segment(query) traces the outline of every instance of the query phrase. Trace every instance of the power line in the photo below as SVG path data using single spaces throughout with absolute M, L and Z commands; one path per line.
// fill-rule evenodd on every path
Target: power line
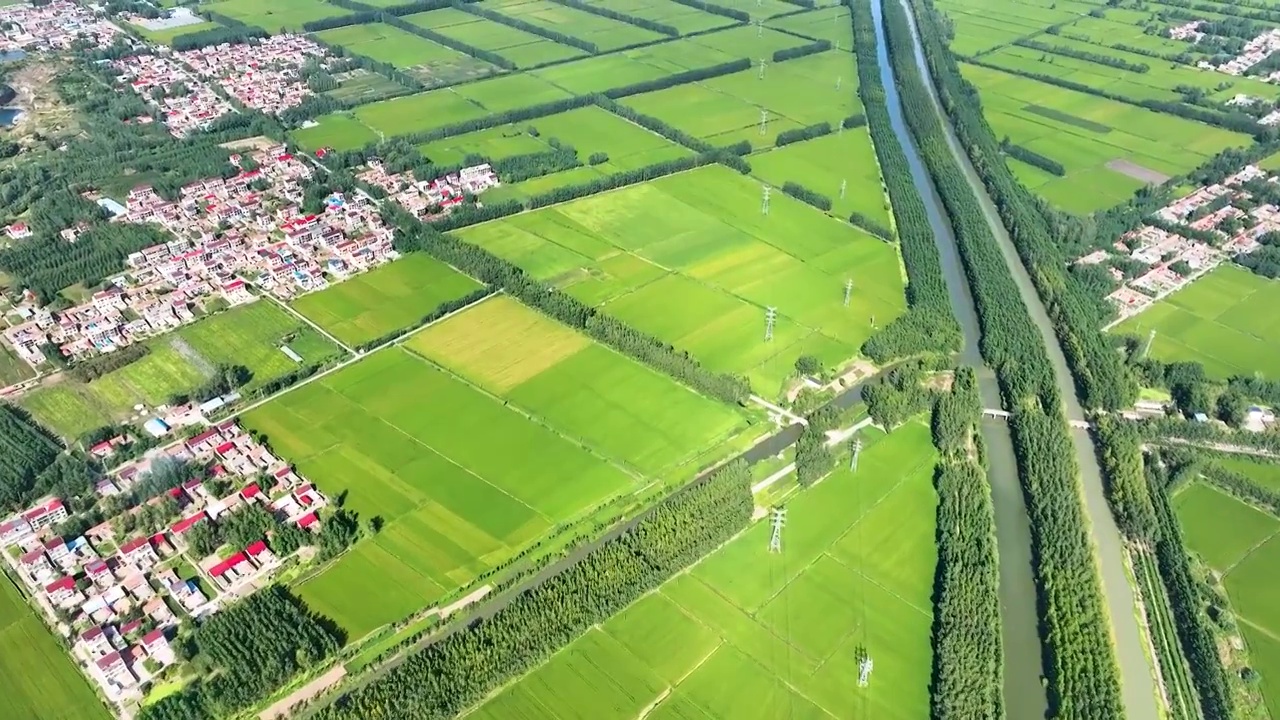
M 766 325 L 764 338 L 766 342 L 772 341 L 774 328 L 776 322 L 777 312 L 775 307 L 767 307 L 765 319 Z
M 772 531 L 769 546 L 769 553 L 780 553 L 782 549 L 781 538 L 781 532 L 785 523 L 786 515 L 786 508 L 775 508 L 772 514 L 771 521 Z

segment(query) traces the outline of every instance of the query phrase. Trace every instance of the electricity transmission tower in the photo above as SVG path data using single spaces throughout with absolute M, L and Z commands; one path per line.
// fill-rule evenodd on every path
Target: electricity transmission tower
M 861 439 L 857 438 L 851 443 L 852 453 L 850 470 L 856 472 L 859 458 L 863 445 Z
M 1150 332 L 1142 353 L 1142 357 L 1144 360 L 1147 356 L 1154 341 L 1156 334 L 1156 330 L 1154 327 Z
M 757 32 L 757 36 L 758 38 L 762 37 L 763 31 L 763 20 L 756 20 Z
M 765 323 L 766 322 L 764 338 L 766 342 L 772 341 L 773 337 L 773 332 L 777 315 L 775 307 L 766 307 Z
M 759 133 L 762 137 L 767 134 L 768 111 L 764 109 L 761 109 L 761 114 L 759 126 Z
M 851 298 L 851 294 L 853 287 L 853 283 L 852 279 L 847 279 L 844 288 L 844 294 L 843 305 L 847 307 L 849 305 Z
M 759 62 L 759 79 L 764 79 L 765 75 L 767 61 L 762 57 Z
M 869 683 L 870 675 L 873 669 L 873 660 L 867 652 L 865 647 L 859 647 L 857 652 L 859 664 L 859 676 L 858 683 L 860 687 L 866 687 Z
M 785 523 L 786 513 L 786 508 L 775 508 L 772 513 L 771 522 L 772 531 L 769 546 L 769 552 L 774 553 L 781 552 L 782 548 L 781 539 L 781 532 Z
M 770 208 L 770 185 L 764 184 L 762 192 L 762 202 L 761 211 L 763 215 L 768 215 Z
M 847 189 L 847 179 L 842 179 L 839 196 L 842 200 L 845 198 Z
M 835 89 L 838 90 L 841 88 L 842 80 L 842 76 L 838 76 L 835 85 Z

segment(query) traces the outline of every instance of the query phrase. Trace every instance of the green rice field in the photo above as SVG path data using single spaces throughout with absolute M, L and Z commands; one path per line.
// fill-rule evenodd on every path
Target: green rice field
M 1280 493 L 1280 464 L 1273 463 L 1237 456 L 1221 456 L 1214 459 L 1214 463 L 1232 471 L 1243 474 L 1260 487 Z
M 331 286 L 319 292 L 307 294 L 293 301 L 292 307 L 319 325 L 343 343 L 355 346 L 412 326 L 444 302 L 462 297 L 481 287 L 479 283 L 444 264 L 422 253 L 413 253 L 395 261 Z
M 243 23 L 260 27 L 274 34 L 286 31 L 298 32 L 302 31 L 302 25 L 308 22 L 351 14 L 351 11 L 327 3 L 322 0 L 273 0 L 269 3 L 264 3 L 257 0 L 221 0 L 206 4 L 203 8 L 230 17 Z
M 69 655 L 30 607 L 26 605 L 18 590 L 7 577 L 0 577 L 0 690 L 5 702 L 5 717 L 15 720 L 105 720 L 111 717 Z
M 625 23 L 557 4 L 548 0 L 483 0 L 481 6 L 524 21 L 533 25 L 583 39 L 588 39 L 604 52 L 627 46 L 660 40 L 666 36 Z
M 606 162 L 562 172 L 541 178 L 532 184 L 502 187 L 492 191 L 496 197 L 529 195 L 557 187 L 586 181 L 592 178 L 647 166 L 662 161 L 688 156 L 691 151 L 597 106 L 589 106 L 558 114 L 452 137 L 422 145 L 420 150 L 435 163 L 445 165 L 460 162 L 470 155 L 478 155 L 490 160 L 549 150 L 551 140 L 556 139 L 575 148 L 584 165 L 593 154 L 604 153 L 609 157 Z M 536 136 L 529 131 L 536 130 Z
M 759 153 L 751 157 L 752 174 L 777 187 L 788 181 L 797 182 L 830 198 L 833 202 L 832 214 L 840 218 L 847 218 L 856 211 L 885 227 L 891 226 L 889 203 L 882 187 L 878 163 L 867 128 L 861 127 Z M 846 187 L 842 198 L 840 190 L 842 184 Z
M 367 23 L 336 28 L 320 32 L 315 35 L 327 43 L 343 47 L 353 54 L 365 56 L 377 61 L 390 64 L 397 68 L 412 70 L 427 80 L 434 74 L 433 68 L 473 65 L 479 62 L 458 51 L 384 23 Z
M 289 133 L 289 138 L 303 148 L 312 151 L 322 148 L 330 148 L 341 151 L 361 148 L 370 143 L 378 141 L 382 136 L 349 114 L 330 114 L 318 118 L 315 125 L 311 127 L 294 130 Z
M 1085 213 L 1109 207 L 1126 200 L 1145 183 L 1107 165 L 1122 160 L 1166 176 L 1180 174 L 1200 165 L 1223 149 L 1248 145 L 1249 137 L 1171 115 L 1058 87 L 984 67 L 962 64 L 963 75 L 981 91 L 985 116 L 997 137 L 1009 137 L 1012 141 L 1062 163 L 1068 172 L 1060 178 L 1017 162 L 1013 168 L 1027 186 L 1057 206 L 1069 211 Z
M 1273 310 L 1280 298 L 1280 282 L 1267 279 L 1235 266 L 1222 266 L 1118 325 L 1112 332 L 1136 334 L 1145 338 L 1153 328 L 1157 332 L 1150 352 L 1156 358 L 1167 361 L 1192 361 L 1201 363 L 1210 375 L 1224 379 L 1235 374 L 1251 375 L 1257 371 L 1269 378 L 1280 378 L 1280 357 L 1273 351 L 1280 340 L 1280 318 Z
M 1280 588 L 1274 580 L 1280 569 L 1280 520 L 1214 488 L 1196 482 L 1179 491 L 1175 499 L 1177 515 L 1182 526 L 1187 549 L 1203 558 L 1221 576 L 1237 622 L 1249 651 L 1249 664 L 1262 676 L 1262 696 L 1270 713 L 1275 716 L 1280 710 Z M 1240 459 L 1237 464 L 1250 464 L 1248 460 Z M 1258 464 L 1258 468 L 1274 468 Z
M 564 60 L 586 54 L 582 50 L 566 45 L 453 8 L 446 8 L 407 16 L 405 20 L 419 26 L 430 29 L 449 38 L 495 53 L 515 63 L 517 67 L 524 68 Z
M 505 296 L 497 296 L 435 324 L 407 339 L 404 346 L 484 389 L 525 409 L 568 437 L 578 438 L 602 456 L 621 461 L 647 475 L 655 475 L 738 432 L 744 421 L 731 408 L 673 384 L 669 378 L 628 359 L 578 333 L 551 320 Z
M 151 352 L 137 361 L 86 384 L 68 378 L 24 395 L 20 403 L 43 424 L 68 437 L 133 416 L 135 405 L 142 404 L 150 408 L 166 403 L 172 395 L 189 392 L 210 378 L 219 365 L 243 364 L 254 375 L 244 390 L 250 390 L 294 370 L 299 366 L 279 349 L 285 343 L 309 364 L 319 363 L 342 352 L 326 338 L 268 300 L 260 300 L 204 319 L 148 341 Z
M 705 12 L 699 9 L 683 5 L 667 0 L 600 0 L 600 6 L 631 16 L 675 27 L 682 34 L 705 31 L 735 23 L 732 19 Z
M 744 720 L 857 718 L 914 719 L 929 716 L 931 596 L 935 562 L 934 533 L 933 453 L 926 426 L 912 422 L 888 436 L 876 435 L 861 457 L 857 473 L 843 469 L 789 501 L 782 553 L 768 553 L 769 523 L 760 521 L 733 541 L 581 638 L 470 713 L 481 720 L 584 718 L 595 720 L 628 720 L 641 716 L 666 720 Z M 857 686 L 857 653 L 861 647 L 875 660 L 874 681 L 866 688 Z
M 299 591 L 313 608 L 338 622 L 355 639 L 421 609 L 519 553 L 554 526 L 579 517 L 606 500 L 645 485 L 647 480 L 628 468 L 663 469 L 736 433 L 746 424 L 732 409 L 694 394 L 670 380 L 500 296 L 483 302 L 412 337 L 406 344 L 373 353 L 357 363 L 282 396 L 242 416 L 245 425 L 265 433 L 271 446 L 328 494 L 347 493 L 347 505 L 366 519 L 380 516 L 386 525 L 319 575 L 300 584 Z M 376 597 L 361 588 L 380 587 Z
M 569 97 L 571 94 L 532 75 L 519 74 L 502 76 L 462 85 L 455 88 L 444 88 L 361 106 L 353 111 L 354 118 L 375 133 L 390 137 L 425 131 L 507 110 L 535 105 Z M 334 114 L 320 118 L 321 126 Z
M 810 12 L 766 21 L 766 27 L 777 28 L 818 40 L 826 40 L 842 51 L 853 51 L 853 36 L 852 25 L 848 8 L 844 4 Z
M 981 0 L 939 0 L 937 7 L 951 19 L 955 28 L 955 39 L 951 45 L 952 50 L 961 55 L 977 55 L 1020 38 L 1038 34 L 1048 26 L 1077 20 L 1098 6 L 1093 4 L 1071 0 L 1033 0 L 1029 2 L 1016 0 L 995 4 Z
M 408 92 L 407 88 L 385 77 L 362 68 L 358 68 L 341 74 L 335 77 L 340 83 L 338 88 L 322 93 L 344 103 L 359 104 L 376 101 Z
M 607 312 L 688 352 L 713 370 L 745 374 L 760 393 L 774 394 L 802 354 L 813 354 L 831 366 L 851 359 L 872 331 L 903 312 L 902 278 L 896 248 L 775 191 L 768 216 L 760 214 L 761 184 L 718 165 L 464 229 L 460 235 L 591 304 L 603 304 Z M 777 306 L 779 317 L 771 343 L 763 340 L 764 307 Z M 842 304 L 845 279 L 855 282 L 850 306 Z
M 695 136 L 718 145 L 727 145 L 746 140 L 757 150 L 772 147 L 778 133 L 825 121 L 835 128 L 845 117 L 862 111 L 856 93 L 856 70 L 852 54 L 830 51 L 767 66 L 764 78 L 754 69 L 627 98 L 622 102 L 640 112 L 657 117 Z M 761 128 L 762 112 L 768 117 L 763 134 Z
M 220 27 L 218 23 L 206 21 L 169 28 L 154 30 L 148 29 L 138 24 L 131 23 L 132 27 L 141 35 L 152 42 L 165 45 L 170 44 L 174 38 L 180 35 L 211 30 Z

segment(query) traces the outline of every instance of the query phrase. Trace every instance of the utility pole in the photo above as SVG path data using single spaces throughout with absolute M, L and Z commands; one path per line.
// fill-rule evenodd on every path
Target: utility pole
M 772 531 L 769 546 L 769 553 L 780 553 L 782 549 L 781 538 L 781 532 L 785 523 L 786 513 L 786 508 L 775 508 L 772 513 L 771 522 Z
M 767 216 L 769 214 L 770 206 L 770 185 L 764 184 L 762 192 L 762 203 L 761 210 L 762 214 Z
M 844 286 L 844 297 L 843 304 L 846 308 L 850 304 L 851 294 L 853 287 L 853 283 L 852 279 L 847 279 Z
M 766 321 L 765 334 L 764 338 L 766 342 L 771 342 L 773 338 L 773 333 L 777 315 L 776 308 L 771 306 L 766 308 L 766 312 L 765 321 Z

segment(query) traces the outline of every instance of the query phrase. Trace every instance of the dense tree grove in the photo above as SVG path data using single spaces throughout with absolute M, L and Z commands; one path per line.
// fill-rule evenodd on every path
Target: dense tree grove
M 1012 143 L 1007 136 L 1001 143 L 1000 148 L 1006 155 L 1060 177 L 1065 175 L 1065 167 L 1059 162 L 1023 146 Z
M 1099 416 L 1095 422 L 1095 431 L 1099 447 L 1099 459 L 1103 469 L 1107 498 L 1121 532 L 1132 541 L 1150 541 L 1157 535 L 1157 520 L 1144 473 L 1140 449 L 1141 435 L 1137 428 L 1112 416 Z
M 1123 713 L 1119 678 L 1109 634 L 1109 623 L 1080 496 L 1078 468 L 1048 354 L 1007 266 L 979 202 L 948 146 L 945 132 L 915 63 L 908 12 L 897 3 L 885 4 L 885 19 L 890 55 L 908 123 L 952 223 L 973 295 L 982 334 L 980 348 L 988 365 L 996 371 L 1006 408 L 1011 409 L 1010 429 L 1030 519 L 1046 665 L 1045 672 L 1051 713 L 1062 720 L 1122 717 Z M 855 2 L 855 17 L 871 23 L 869 7 Z M 940 52 L 950 60 L 943 45 L 930 46 L 926 39 L 926 55 Z M 920 32 L 926 37 L 937 31 L 924 21 Z
M 342 27 L 380 22 L 382 13 L 375 9 L 371 9 L 347 14 L 327 17 L 303 23 L 301 28 L 308 32 L 318 32 Z
M 1135 73 L 1145 73 L 1149 71 L 1149 66 L 1144 63 L 1135 63 L 1109 55 L 1085 51 L 1064 45 L 1042 42 L 1027 38 L 1015 40 L 1013 44 L 1045 52 L 1095 63 Z
M 597 4 L 583 0 L 550 0 L 552 2 L 613 20 L 625 23 L 671 37 L 677 37 L 681 34 L 676 27 L 664 23 L 660 23 L 610 9 Z
M 998 563 L 994 512 L 978 426 L 981 409 L 976 373 L 970 367 L 957 368 L 951 392 L 941 394 L 934 408 L 932 423 L 934 442 L 941 454 L 935 478 L 938 501 L 936 522 L 938 555 L 936 570 L 933 645 L 933 680 L 930 693 L 932 717 L 941 720 L 996 720 L 1003 717 L 1003 661 L 998 589 Z
M 1159 526 L 1155 547 L 1159 572 L 1165 587 L 1181 649 L 1187 659 L 1203 718 L 1234 718 L 1233 699 L 1219 655 L 1210 620 L 1206 614 L 1202 592 L 1194 575 L 1184 546 L 1180 527 L 1169 499 L 1176 483 L 1156 462 L 1146 466 L 1149 489 Z M 1192 473 L 1178 471 L 1175 476 L 1182 478 Z
M 853 114 L 843 119 L 840 126 L 846 129 L 850 129 L 863 126 L 867 124 L 866 116 L 861 114 Z
M 795 142 L 799 142 L 823 136 L 831 133 L 832 129 L 829 123 L 825 122 L 821 122 L 813 125 L 783 131 L 778 134 L 775 139 L 775 147 L 781 147 Z
M 858 77 L 858 92 L 865 110 L 867 123 L 889 198 L 908 281 L 906 291 L 908 310 L 870 338 L 861 348 L 863 353 L 879 363 L 924 352 L 948 353 L 959 350 L 962 343 L 960 327 L 953 316 L 940 258 L 924 203 L 912 181 L 906 154 L 898 142 L 891 124 L 884 88 L 878 70 L 875 29 L 869 22 L 854 24 Z M 893 237 L 893 231 L 873 225 L 865 219 L 851 216 L 850 221 L 874 232 L 887 240 Z
M 625 354 L 666 373 L 692 387 L 727 402 L 739 402 L 749 395 L 749 385 L 744 378 L 710 371 L 699 364 L 695 358 L 651 336 L 638 331 L 525 274 L 521 269 L 481 248 L 461 241 L 430 226 L 424 225 L 394 204 L 384 204 L 384 213 L 389 221 L 399 227 L 395 245 L 401 252 L 422 251 L 468 274 L 493 288 L 500 288 L 517 299 Z
M 259 27 L 241 26 L 232 27 L 221 26 L 213 28 L 176 35 L 170 43 L 170 47 L 176 51 L 185 51 L 214 46 L 225 43 L 241 43 L 257 38 L 265 38 L 269 35 L 266 31 Z
M 53 463 L 62 447 L 20 410 L 7 404 L 0 404 L 0 506 L 9 511 L 22 508 L 33 496 L 39 485 L 36 478 Z
M 778 50 L 773 53 L 772 58 L 773 62 L 781 62 L 810 55 L 816 54 L 830 50 L 832 45 L 830 41 L 826 40 L 822 40 L 807 44 Z
M 630 527 L 586 553 L 576 564 L 521 592 L 505 607 L 408 656 L 405 661 L 365 685 L 351 690 L 312 716 L 317 720 L 368 720 L 372 718 L 414 718 L 418 720 L 441 720 L 452 717 L 509 680 L 532 668 L 597 623 L 609 617 L 746 527 L 753 509 L 748 468 L 740 460 L 660 502 Z
M 177 693 L 142 709 L 138 716 L 142 720 L 191 720 L 199 718 L 228 716 L 268 696 L 300 672 L 315 666 L 337 651 L 344 640 L 340 633 L 310 612 L 301 601 L 280 585 L 263 589 L 203 620 L 189 637 L 179 639 L 191 657 L 200 677 Z
M 124 347 L 110 353 L 97 355 L 76 363 L 70 372 L 74 377 L 82 382 L 88 383 L 102 376 L 133 363 L 149 354 L 151 348 L 145 343 L 136 343 Z
M 543 37 L 567 46 L 574 47 L 589 53 L 594 54 L 598 52 L 597 44 L 585 40 L 536 25 L 513 16 L 493 11 L 478 4 L 459 0 L 454 0 L 452 6 L 457 9 L 480 17 L 499 24 L 514 28 L 533 35 Z
M 877 379 L 868 381 L 862 390 L 862 399 L 866 404 L 869 416 L 880 426 L 888 430 L 895 428 L 910 418 L 927 410 L 935 402 L 935 393 L 926 386 L 926 367 L 923 362 L 917 360 L 905 362 L 889 370 Z
M 795 182 L 787 181 L 782 188 L 783 192 L 792 197 L 821 210 L 828 211 L 832 208 L 832 202 L 830 198 Z

